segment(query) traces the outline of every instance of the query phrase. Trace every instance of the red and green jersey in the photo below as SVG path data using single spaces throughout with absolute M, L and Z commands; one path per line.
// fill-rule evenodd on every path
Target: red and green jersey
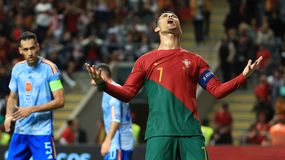
M 136 62 L 131 73 L 123 86 L 117 86 L 107 83 L 106 86 L 105 91 L 113 96 L 118 98 L 124 101 L 128 101 L 136 95 L 140 88 L 144 85 L 148 96 L 149 110 L 148 122 L 147 123 L 146 139 L 156 136 L 189 136 L 202 135 L 199 122 L 196 104 L 196 97 L 197 83 L 217 98 L 222 98 L 239 87 L 246 79 L 242 74 L 231 80 L 225 83 L 220 82 L 209 69 L 208 65 L 203 58 L 196 54 L 180 48 L 179 49 L 165 50 L 154 50 L 140 57 Z

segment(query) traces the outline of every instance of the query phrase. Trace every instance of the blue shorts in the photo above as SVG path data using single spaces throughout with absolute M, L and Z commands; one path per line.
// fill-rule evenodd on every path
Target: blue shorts
M 34 160 L 44 160 L 42 159 L 51 160 L 55 160 L 56 158 L 56 154 L 54 145 L 53 136 L 51 135 L 28 135 L 18 134 L 14 133 L 12 137 L 9 147 L 8 160 L 27 160 L 32 156 Z
M 118 150 L 114 150 L 112 151 L 111 151 L 104 156 L 104 160 L 131 160 L 132 158 L 132 153 L 133 151 Z

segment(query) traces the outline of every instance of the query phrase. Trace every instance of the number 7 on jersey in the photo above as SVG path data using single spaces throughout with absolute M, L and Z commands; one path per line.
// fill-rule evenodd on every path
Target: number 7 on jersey
M 163 67 L 158 67 L 157 70 L 159 70 L 159 82 L 161 82 L 163 71 Z

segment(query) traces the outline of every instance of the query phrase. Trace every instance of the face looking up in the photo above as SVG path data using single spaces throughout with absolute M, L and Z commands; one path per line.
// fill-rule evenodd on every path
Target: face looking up
M 157 27 L 155 28 L 155 32 L 167 33 L 180 34 L 182 33 L 182 28 L 181 30 L 180 22 L 178 18 L 174 13 L 170 12 L 166 12 L 162 14 L 161 14 L 159 18 L 157 23 Z

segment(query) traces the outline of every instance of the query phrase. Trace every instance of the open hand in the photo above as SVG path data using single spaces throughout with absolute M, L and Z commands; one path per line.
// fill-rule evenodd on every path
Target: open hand
M 242 72 L 245 77 L 249 77 L 256 69 L 262 60 L 263 57 L 261 57 L 263 56 L 259 57 L 253 64 L 251 58 L 250 61 L 249 59 L 247 65 L 244 69 L 243 72 Z
M 90 77 L 91 77 L 92 81 L 91 79 L 91 84 L 95 86 L 100 84 L 104 82 L 103 78 L 101 76 L 101 69 L 97 70 L 93 64 L 93 66 L 89 65 L 91 64 L 85 63 L 85 66 L 88 72 Z

